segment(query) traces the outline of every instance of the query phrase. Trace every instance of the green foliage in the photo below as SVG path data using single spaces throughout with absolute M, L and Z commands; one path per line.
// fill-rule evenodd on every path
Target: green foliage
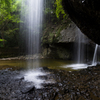
M 0 42 L 6 41 L 7 40 L 1 39 L 0 38 Z
M 20 19 L 20 13 L 19 15 L 21 6 L 21 0 L 0 0 L 0 36 L 1 40 L 6 40 L 8 42 L 9 42 L 11 38 L 9 40 L 9 35 L 16 40 L 15 37 L 15 32 L 18 33 L 19 27 L 19 23 L 21 22 Z M 3 45 L 5 45 L 5 42 L 3 41 Z
M 7 41 L 4 39 L 0 39 L 0 47 L 4 47 L 3 43 Z
M 55 4 L 56 6 L 56 15 L 58 19 L 60 16 L 61 15 L 63 15 L 63 19 L 64 18 L 68 17 L 66 13 L 64 11 L 62 4 L 62 0 L 56 0 Z
M 52 11 L 52 9 L 48 8 L 46 8 L 44 12 L 45 12 L 45 14 L 51 13 Z
M 10 9 L 10 6 L 11 0 L 0 0 L 0 8 L 2 8 L 2 5 L 9 8 L 7 9 Z
M 20 10 L 19 7 L 20 2 L 15 0 L 9 0 L 9 3 L 8 0 L 7 0 L 2 1 L 4 0 L 0 0 L 1 1 L 0 4 L 0 26 L 4 24 L 5 20 L 6 21 L 18 22 L 16 23 L 20 22 L 19 15 L 16 13 Z M 7 1 L 5 2 L 3 1 Z
M 46 5 L 45 3 L 46 6 L 45 7 L 44 13 L 45 11 L 45 16 L 46 22 L 50 22 L 49 21 L 53 22 L 53 23 L 61 20 L 66 19 L 68 18 L 68 14 L 65 13 L 63 9 L 62 2 L 62 0 L 45 0 Z

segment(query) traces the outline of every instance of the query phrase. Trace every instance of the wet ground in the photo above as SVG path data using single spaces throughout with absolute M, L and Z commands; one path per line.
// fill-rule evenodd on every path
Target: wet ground
M 24 77 L 21 73 L 21 71 L 14 71 L 10 69 L 2 70 L 0 70 L 0 100 L 100 100 L 100 66 L 95 66 L 97 67 L 89 67 L 86 69 L 84 69 L 76 71 L 69 71 L 58 69 L 48 69 L 47 67 L 43 67 L 39 69 L 40 71 L 46 73 L 50 73 L 44 76 L 38 76 L 38 78 L 45 80 L 52 80 L 55 82 L 47 83 L 42 83 L 43 88 L 36 88 L 35 85 L 30 82 L 25 81 Z

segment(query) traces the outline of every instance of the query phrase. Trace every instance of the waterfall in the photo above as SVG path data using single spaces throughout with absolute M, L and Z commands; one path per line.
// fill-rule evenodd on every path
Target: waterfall
M 75 58 L 76 64 L 73 64 L 65 66 L 65 68 L 68 67 L 66 68 L 71 67 L 74 69 L 80 69 L 87 68 L 88 65 L 86 64 L 84 64 L 85 54 L 85 45 L 87 42 L 87 40 L 84 34 L 82 34 L 82 33 L 78 27 L 77 27 L 75 32 L 77 35 L 77 37 L 74 49 L 75 49 L 74 53 L 75 51 Z
M 96 44 L 94 54 L 92 64 L 92 66 L 96 66 L 97 64 L 97 54 L 98 44 Z
M 22 26 L 21 26 L 22 28 L 21 29 L 25 32 L 23 32 L 26 38 L 26 40 L 27 52 L 29 56 L 28 58 L 32 58 L 34 54 L 38 54 L 40 50 L 40 39 L 42 27 L 43 13 L 44 7 L 43 9 L 44 0 L 22 0 L 21 18 L 21 19 L 23 22 Z M 24 78 L 26 81 L 30 81 L 34 83 L 32 84 L 34 84 L 36 88 L 41 88 L 41 84 L 45 81 L 43 80 L 42 80 L 38 78 L 37 77 L 41 75 L 46 75 L 43 73 L 38 69 L 36 68 L 41 66 L 39 66 L 39 60 L 37 60 L 38 62 L 37 64 L 33 62 L 33 61 L 29 59 L 27 62 L 27 64 L 28 72 L 27 70 L 24 74 Z
M 28 48 L 28 54 L 32 55 L 38 53 L 39 53 L 40 43 L 40 36 L 42 25 L 42 21 L 43 17 L 42 19 L 43 13 L 43 0 L 26 0 L 28 8 L 28 12 L 25 13 L 27 13 L 26 16 L 25 21 L 26 19 L 26 27 L 28 31 L 27 30 L 26 36 L 28 37 L 26 37 Z
M 40 41 L 41 43 L 40 38 L 42 30 L 42 23 L 43 17 L 43 13 L 44 7 L 43 9 L 44 0 L 22 0 L 22 4 L 21 17 L 21 21 L 22 19 L 24 26 L 23 24 L 23 29 L 25 33 L 24 34 L 26 38 L 26 46 L 28 58 L 32 59 L 32 58 L 34 54 L 38 54 L 40 51 Z M 39 66 L 39 62 L 38 64 L 34 66 L 34 64 L 32 65 L 30 65 L 30 60 L 27 62 L 29 62 L 27 66 L 29 67 L 32 66 L 36 67 Z
M 77 42 L 76 44 L 78 45 L 74 48 L 77 50 L 77 54 L 76 57 L 77 57 L 76 60 L 78 61 L 75 61 L 79 64 L 84 62 L 85 49 L 85 45 L 84 44 L 86 43 L 84 34 L 82 34 L 82 33 L 78 27 L 77 26 L 76 32 L 78 36 L 76 43 Z M 76 48 L 77 48 L 78 49 L 76 49 Z

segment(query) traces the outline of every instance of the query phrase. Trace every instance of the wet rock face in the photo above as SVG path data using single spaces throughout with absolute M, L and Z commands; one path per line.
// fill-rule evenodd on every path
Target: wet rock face
M 82 41 L 81 42 L 85 44 L 86 43 L 87 43 L 90 41 L 79 29 L 75 24 L 75 23 L 72 22 L 72 24 L 71 22 L 67 28 L 62 30 L 60 33 L 59 39 L 58 43 L 77 43 L 75 42 L 79 41 L 79 34 L 81 34 L 81 37 L 84 37 L 85 43 Z M 87 41 L 88 41 L 88 42 L 87 42 Z
M 67 43 L 69 44 L 65 43 L 57 43 L 50 45 L 49 43 L 47 47 L 46 44 L 43 48 L 42 54 L 46 59 L 46 57 L 56 59 L 65 59 L 69 60 L 72 59 L 73 55 L 74 55 L 73 52 L 74 52 L 73 47 L 73 43 Z
M 76 23 L 76 25 L 80 28 L 82 32 L 86 35 L 92 40 L 96 43 L 99 44 L 100 44 L 100 7 L 99 3 L 100 5 L 100 0 L 62 0 L 62 4 L 64 8 L 65 12 L 67 12 L 72 20 Z

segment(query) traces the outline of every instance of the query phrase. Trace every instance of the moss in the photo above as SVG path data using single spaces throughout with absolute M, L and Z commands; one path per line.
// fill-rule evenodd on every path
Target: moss
M 43 35 L 41 39 L 43 44 L 48 43 L 57 43 L 59 39 L 60 35 L 60 32 L 64 29 L 68 27 L 71 22 L 72 21 L 68 18 L 67 20 L 65 19 L 58 22 L 51 23 L 53 22 L 50 23 L 50 22 L 46 24 L 48 25 L 44 25 L 47 27 L 44 27 L 43 31 Z

